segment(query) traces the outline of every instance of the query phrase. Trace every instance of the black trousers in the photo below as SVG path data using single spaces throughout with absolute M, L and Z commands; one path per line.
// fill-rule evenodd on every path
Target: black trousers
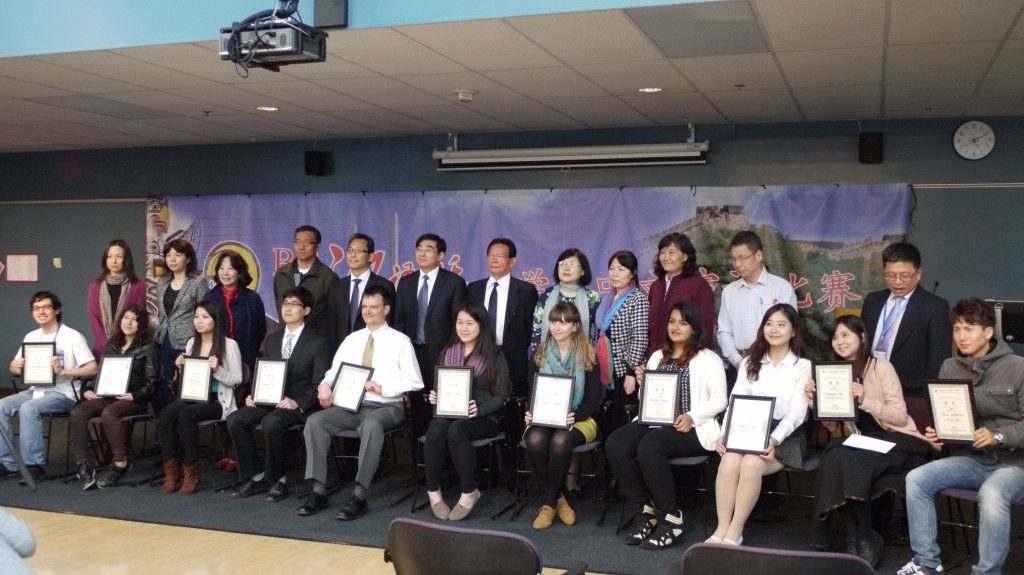
M 292 427 L 303 424 L 305 420 L 303 413 L 297 409 L 281 409 L 268 406 L 242 407 L 228 416 L 226 423 L 228 431 L 235 449 L 240 480 L 247 480 L 259 474 L 262 469 L 265 481 L 272 483 L 283 477 L 287 470 L 287 459 L 292 450 L 288 438 L 288 430 Z M 255 428 L 262 423 L 265 449 L 264 460 L 260 462 L 255 439 Z
M 606 441 L 607 455 L 610 466 L 626 499 L 626 510 L 627 516 L 637 513 L 647 500 L 653 500 L 658 515 L 674 514 L 678 509 L 675 496 L 673 472 L 670 459 L 710 454 L 700 443 L 695 430 L 684 433 L 678 431 L 673 427 L 651 427 L 634 422 L 630 422 L 612 433 Z
M 462 493 L 472 493 L 476 488 L 476 474 L 477 456 L 476 449 L 472 445 L 473 441 L 493 437 L 499 433 L 499 424 L 491 417 L 478 417 L 466 419 L 450 419 L 437 417 L 432 420 L 427 430 L 424 446 L 424 455 L 426 467 L 425 484 L 428 491 L 439 490 L 446 454 L 450 455 L 460 479 L 460 489 Z
M 538 426 L 530 426 L 525 435 L 526 451 L 545 489 L 542 500 L 544 505 L 554 507 L 558 499 L 562 495 L 561 491 L 571 463 L 573 449 L 586 443 L 583 433 L 575 429 L 560 429 Z
M 202 421 L 219 419 L 222 415 L 223 411 L 221 404 L 215 400 L 200 402 L 177 400 L 168 405 L 161 411 L 158 424 L 158 434 L 162 447 L 162 456 L 165 461 L 177 456 L 179 452 L 184 452 L 184 465 L 193 465 L 199 458 L 199 441 L 197 424 Z

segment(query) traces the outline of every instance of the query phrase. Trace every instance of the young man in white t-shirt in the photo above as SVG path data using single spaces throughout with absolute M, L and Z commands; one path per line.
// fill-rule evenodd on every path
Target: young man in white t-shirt
M 55 294 L 42 290 L 31 297 L 30 306 L 33 317 L 40 328 L 26 334 L 24 343 L 55 343 L 56 354 L 51 361 L 54 373 L 55 385 L 43 387 L 35 386 L 0 400 L 0 424 L 10 438 L 12 434 L 11 418 L 17 413 L 20 421 L 19 447 L 23 458 L 29 470 L 37 481 L 46 477 L 41 415 L 69 411 L 76 403 L 77 391 L 73 382 L 75 378 L 94 376 L 97 371 L 96 361 L 84 336 L 77 331 L 61 323 L 61 302 Z M 16 464 L 5 442 L 0 442 L 0 478 L 17 473 Z M 11 373 L 17 376 L 22 375 L 25 364 L 20 346 L 9 366 Z

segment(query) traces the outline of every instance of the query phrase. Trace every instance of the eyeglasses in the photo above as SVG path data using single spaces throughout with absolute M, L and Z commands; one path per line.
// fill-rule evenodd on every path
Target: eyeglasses
M 731 256 L 730 259 L 731 263 L 735 264 L 744 262 L 755 256 L 756 252 L 751 253 L 746 255 L 741 255 Z
M 369 250 L 358 248 L 348 248 L 347 251 L 348 254 L 358 255 L 359 254 L 365 254 L 369 253 Z
M 303 308 L 306 306 L 300 302 L 294 302 L 286 301 L 281 304 L 281 308 Z
M 511 257 L 507 254 L 493 253 L 487 255 L 487 259 L 490 260 L 503 261 L 508 259 Z
M 557 263 L 560 269 L 571 270 L 578 269 L 582 267 L 578 262 L 565 260 Z
M 415 249 L 416 253 L 422 253 L 429 254 L 438 253 L 437 250 L 432 247 L 428 246 L 417 246 Z
M 891 273 L 893 272 L 885 273 L 884 275 L 884 279 L 889 282 L 896 282 L 894 281 L 906 282 L 910 280 L 913 276 L 917 274 L 918 270 L 911 272 Z
M 33 312 L 48 311 L 53 310 L 54 306 L 50 304 L 46 304 L 42 305 L 33 305 L 31 309 Z
M 319 244 L 314 241 L 300 240 L 295 240 L 293 244 L 297 247 L 307 247 Z

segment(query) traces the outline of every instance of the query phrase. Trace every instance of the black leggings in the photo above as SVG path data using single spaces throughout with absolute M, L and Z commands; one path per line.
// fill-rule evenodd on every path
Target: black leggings
M 544 486 L 543 505 L 554 507 L 562 494 L 561 489 L 567 475 L 572 458 L 573 449 L 587 443 L 581 431 L 573 429 L 558 429 L 532 425 L 525 434 L 526 450 L 535 470 Z
M 490 417 L 480 417 L 464 419 L 449 419 L 437 417 L 431 421 L 427 430 L 424 446 L 426 472 L 425 486 L 428 491 L 439 490 L 446 454 L 449 453 L 460 479 L 460 488 L 462 493 L 472 493 L 476 488 L 476 473 L 477 453 L 471 442 L 492 437 L 498 434 L 499 428 L 498 423 Z
M 221 404 L 215 400 L 200 402 L 178 400 L 171 403 L 161 412 L 158 423 L 158 436 L 161 442 L 163 460 L 165 461 L 177 456 L 180 450 L 184 452 L 184 465 L 193 465 L 199 458 L 199 441 L 197 424 L 202 421 L 220 419 L 223 411 Z
M 683 433 L 672 427 L 650 427 L 632 422 L 621 427 L 609 436 L 606 442 L 608 461 L 626 499 L 627 512 L 638 513 L 642 505 L 649 500 L 653 500 L 657 513 L 663 515 L 675 513 L 678 509 L 675 497 L 673 471 L 669 461 L 674 458 L 710 455 L 700 443 L 695 430 Z

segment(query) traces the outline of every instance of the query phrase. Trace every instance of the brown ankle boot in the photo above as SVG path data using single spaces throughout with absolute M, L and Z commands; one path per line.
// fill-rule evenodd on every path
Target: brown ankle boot
M 184 479 L 179 494 L 190 494 L 196 492 L 198 488 L 199 476 L 199 468 L 198 464 L 184 466 Z
M 177 483 L 180 478 L 180 462 L 178 458 L 174 457 L 163 462 L 164 478 L 164 482 L 162 488 L 162 493 L 171 493 L 175 490 Z

